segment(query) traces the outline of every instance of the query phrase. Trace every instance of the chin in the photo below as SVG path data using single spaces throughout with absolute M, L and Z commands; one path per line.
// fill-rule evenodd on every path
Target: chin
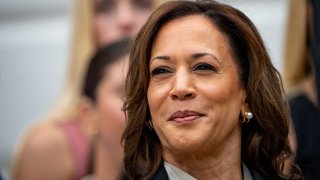
M 198 150 L 202 149 L 203 145 L 203 143 L 202 142 L 198 140 L 188 139 L 181 139 L 177 141 L 170 142 L 172 146 L 171 146 L 170 150 L 171 149 L 177 152 L 182 153 L 187 153 L 194 152 Z

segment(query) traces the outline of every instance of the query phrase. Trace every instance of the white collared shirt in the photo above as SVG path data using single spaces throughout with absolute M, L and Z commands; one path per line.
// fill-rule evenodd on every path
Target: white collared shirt
M 164 166 L 169 177 L 169 180 L 195 180 L 197 179 L 193 177 L 187 173 L 177 167 L 176 167 L 173 165 L 166 162 L 164 162 Z
M 166 162 L 164 162 L 164 166 L 168 175 L 169 179 L 170 180 L 195 180 L 197 179 L 193 177 L 187 173 L 175 166 Z M 245 164 L 243 162 L 242 165 L 242 169 L 244 177 L 244 180 L 253 180 L 252 176 L 249 170 Z

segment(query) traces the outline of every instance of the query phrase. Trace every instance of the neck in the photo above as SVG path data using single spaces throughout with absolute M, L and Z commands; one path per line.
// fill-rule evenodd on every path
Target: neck
M 163 154 L 165 161 L 179 168 L 197 179 L 231 179 L 242 180 L 241 157 L 241 134 L 233 137 L 226 142 L 219 146 L 215 146 L 210 152 L 206 151 L 206 152 L 202 149 L 196 152 L 188 152 L 183 155 L 183 153 L 175 153 L 173 154 L 169 152 L 164 150 Z
M 116 152 L 112 151 L 103 141 L 99 140 L 97 140 L 95 152 L 94 171 L 94 175 L 96 180 L 109 180 L 107 179 L 113 180 L 118 178 L 121 170 L 122 164 L 122 157 L 123 155 L 122 151 Z

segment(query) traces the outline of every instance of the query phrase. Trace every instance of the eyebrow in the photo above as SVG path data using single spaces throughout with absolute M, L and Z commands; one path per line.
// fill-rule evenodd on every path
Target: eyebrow
M 195 53 L 191 55 L 192 59 L 196 59 L 199 58 L 206 56 L 210 56 L 211 57 L 215 60 L 219 62 L 220 62 L 218 58 L 214 55 L 209 53 L 201 52 L 199 53 Z M 155 60 L 164 60 L 166 61 L 171 60 L 170 56 L 164 55 L 159 55 L 161 56 L 156 56 L 151 59 L 150 62 L 150 63 Z
M 203 53 L 205 52 L 201 53 L 203 52 L 199 53 L 192 54 L 192 58 L 195 59 L 200 58 L 205 56 L 209 56 L 213 58 L 215 60 L 219 62 L 220 62 L 218 58 L 214 55 L 209 53 Z
M 159 56 L 153 57 L 150 61 L 150 63 L 155 60 L 166 60 L 167 61 L 171 59 L 170 56 L 162 55 L 164 56 Z

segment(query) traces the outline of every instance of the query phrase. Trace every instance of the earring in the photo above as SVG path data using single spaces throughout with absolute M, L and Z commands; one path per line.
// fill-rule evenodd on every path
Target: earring
M 146 126 L 150 129 L 148 130 L 153 131 L 153 125 L 151 121 L 152 120 L 148 120 L 146 123 Z
M 250 121 L 253 117 L 253 113 L 251 112 L 245 112 L 242 121 L 241 119 L 241 123 L 249 123 Z

